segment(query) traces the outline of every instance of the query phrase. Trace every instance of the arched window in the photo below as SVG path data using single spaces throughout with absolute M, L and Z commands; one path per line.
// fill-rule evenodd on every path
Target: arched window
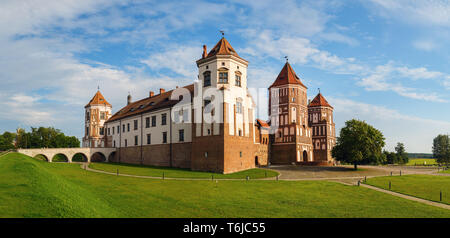
M 203 85 L 204 87 L 211 86 L 211 75 L 210 71 L 207 71 L 203 73 L 204 80 L 203 83 L 204 83 Z

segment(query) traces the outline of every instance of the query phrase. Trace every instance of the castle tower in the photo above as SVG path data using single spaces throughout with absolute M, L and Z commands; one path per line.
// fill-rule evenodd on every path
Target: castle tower
M 255 156 L 253 152 L 254 132 L 254 103 L 247 89 L 247 73 L 248 61 L 242 59 L 223 36 L 208 54 L 204 45 L 202 58 L 196 61 L 199 72 L 199 81 L 195 85 L 194 105 L 202 105 L 194 109 L 193 138 L 193 144 L 191 162 L 191 168 L 195 170 L 212 171 L 224 173 L 228 173 L 255 167 Z M 214 118 L 212 121 L 209 115 Z
M 101 91 L 97 91 L 95 95 L 85 107 L 85 134 L 83 138 L 83 147 L 105 147 L 105 136 L 107 133 L 104 127 L 104 122 L 111 117 L 111 112 L 112 106 L 106 100 L 100 92 Z
M 274 136 L 272 142 L 270 162 L 276 164 L 280 164 L 308 162 L 314 161 L 311 130 L 308 124 L 307 118 L 308 114 L 307 101 L 307 87 L 302 83 L 300 79 L 287 61 L 274 82 L 269 88 L 269 116 L 271 123 L 271 132 Z
M 331 151 L 334 146 L 336 142 L 335 128 L 335 124 L 333 120 L 333 108 L 320 93 L 309 103 L 308 108 L 309 120 L 309 124 L 312 130 L 312 141 L 314 149 L 314 157 L 316 161 L 331 163 L 333 162 Z

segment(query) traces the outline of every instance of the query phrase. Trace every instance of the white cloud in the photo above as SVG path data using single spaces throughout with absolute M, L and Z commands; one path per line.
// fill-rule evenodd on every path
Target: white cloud
M 335 109 L 336 131 L 337 135 L 340 129 L 344 126 L 345 121 L 355 118 L 356 119 L 363 120 L 372 125 L 376 128 L 382 131 L 386 139 L 386 149 L 393 151 L 397 142 L 404 142 L 408 152 L 431 152 L 432 139 L 439 134 L 450 133 L 450 122 L 423 118 L 415 116 L 411 116 L 403 114 L 398 111 L 387 108 L 383 106 L 379 106 L 355 101 L 343 98 L 328 97 L 327 99 Z
M 412 44 L 415 48 L 424 51 L 432 51 L 438 48 L 437 44 L 434 41 L 430 40 L 417 40 L 412 43 Z
M 450 27 L 450 2 L 446 0 L 424 0 L 420 1 L 400 0 L 395 1 L 387 0 L 371 0 L 374 5 L 378 7 L 379 13 L 383 16 L 387 18 L 396 18 L 411 24 L 429 25 L 436 26 L 446 27 Z
M 197 78 L 197 68 L 195 62 L 196 59 L 200 59 L 202 50 L 201 44 L 183 45 L 181 44 L 177 45 L 173 45 L 162 51 L 162 52 L 151 54 L 149 58 L 141 61 L 152 69 L 159 70 L 164 69 L 168 69 L 189 79 L 193 81 Z
M 379 65 L 371 72 L 367 76 L 362 76 L 358 82 L 358 85 L 362 86 L 369 91 L 392 91 L 398 94 L 398 95 L 410 98 L 428 101 L 439 102 L 446 102 L 448 101 L 435 93 L 425 93 L 419 92 L 415 89 L 406 87 L 397 82 L 390 82 L 396 79 L 401 79 L 405 78 L 414 80 L 423 79 L 432 79 L 440 77 L 444 74 L 440 72 L 430 71 L 424 67 L 416 68 L 409 68 L 404 66 L 398 67 L 391 62 L 385 65 Z

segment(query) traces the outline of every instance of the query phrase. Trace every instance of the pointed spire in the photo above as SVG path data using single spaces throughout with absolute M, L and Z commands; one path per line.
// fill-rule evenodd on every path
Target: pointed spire
M 278 76 L 274 82 L 269 88 L 276 86 L 284 85 L 289 84 L 296 84 L 300 85 L 305 88 L 307 88 L 301 81 L 299 77 L 298 77 L 293 69 L 287 60 L 287 55 L 286 57 L 286 62 L 284 66 L 280 72 Z
M 101 93 L 98 86 L 98 90 L 94 96 L 90 101 L 85 107 L 88 107 L 94 105 L 103 105 L 110 106 L 112 105 L 108 102 L 106 100 L 102 94 Z
M 234 55 L 239 57 L 237 53 L 226 39 L 225 37 L 222 37 L 219 41 L 211 50 L 208 54 L 207 57 L 210 57 L 216 55 Z M 224 34 L 223 32 L 222 34 Z
M 319 87 L 319 92 L 315 98 L 310 102 L 308 106 L 311 107 L 320 107 L 320 106 L 333 108 L 327 101 L 320 92 L 320 88 Z

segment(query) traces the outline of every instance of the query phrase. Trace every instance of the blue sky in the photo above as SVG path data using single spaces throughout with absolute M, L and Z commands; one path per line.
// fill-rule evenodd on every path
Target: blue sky
M 387 0 L 311 1 L 160 1 L 68 0 L 61 1 L 3 0 L 0 4 L 0 107 L 0 131 L 14 131 L 17 127 L 52 126 L 62 129 L 66 134 L 82 137 L 84 106 L 96 92 L 98 86 L 116 111 L 125 105 L 128 90 L 135 100 L 147 96 L 149 91 L 191 84 L 197 77 L 196 61 L 201 55 L 203 43 L 211 49 L 220 37 L 219 30 L 224 30 L 227 38 L 240 56 L 249 61 L 248 79 L 250 88 L 262 89 L 262 96 L 256 96 L 259 118 L 267 118 L 267 100 L 264 94 L 283 66 L 285 55 L 289 56 L 289 61 L 308 89 L 308 98 L 314 97 L 319 89 L 334 107 L 337 131 L 343 126 L 345 121 L 354 118 L 365 120 L 383 132 L 387 141 L 386 149 L 392 150 L 397 142 L 404 142 L 408 152 L 430 152 L 432 140 L 437 134 L 450 133 L 450 5 L 450 1 L 391 1 Z

